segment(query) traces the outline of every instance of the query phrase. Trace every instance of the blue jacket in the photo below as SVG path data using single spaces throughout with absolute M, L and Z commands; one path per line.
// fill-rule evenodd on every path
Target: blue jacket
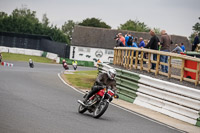
M 183 51 L 184 53 L 185 49 L 185 46 L 183 45 L 182 44 L 181 48 Z
M 144 41 L 141 41 L 139 45 L 140 49 L 142 47 L 145 47 L 145 45 Z
M 132 47 L 134 47 L 138 48 L 137 44 L 134 42 L 133 43 Z
M 128 46 L 127 41 L 128 43 L 129 37 L 132 37 L 133 39 L 133 36 L 126 36 L 125 39 L 125 45 L 126 47 L 130 47 L 132 46 Z

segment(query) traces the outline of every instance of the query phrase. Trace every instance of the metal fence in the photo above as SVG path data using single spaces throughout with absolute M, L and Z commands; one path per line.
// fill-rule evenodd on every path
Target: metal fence
M 64 43 L 63 43 L 52 41 L 50 37 L 46 36 L 36 35 L 22 34 L 16 33 L 0 32 L 0 46 L 11 47 L 20 48 L 31 49 L 40 50 L 57 54 L 61 57 L 69 58 L 70 52 L 70 46 Z

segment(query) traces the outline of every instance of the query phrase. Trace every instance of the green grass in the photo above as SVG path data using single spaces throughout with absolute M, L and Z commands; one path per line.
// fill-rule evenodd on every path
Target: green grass
M 44 57 L 35 56 L 25 55 L 20 54 L 6 53 L 2 53 L 3 57 L 3 61 L 26 61 L 26 62 L 30 60 L 28 59 L 32 59 L 33 61 L 33 62 L 48 63 L 54 63 L 56 62 L 52 60 Z
M 64 75 L 69 84 L 75 87 L 82 89 L 90 89 L 93 85 L 96 79 L 98 71 L 96 70 L 92 70 L 94 71 L 78 71 L 73 73 L 75 74 L 66 74 Z

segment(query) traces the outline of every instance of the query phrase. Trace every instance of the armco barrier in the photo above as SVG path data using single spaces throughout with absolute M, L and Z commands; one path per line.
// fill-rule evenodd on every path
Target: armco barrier
M 164 81 L 147 76 L 139 74 L 125 70 L 115 68 L 117 71 L 117 75 L 116 77 L 118 93 L 121 99 L 125 100 L 134 104 L 136 104 L 156 111 L 170 116 L 183 121 L 190 123 L 194 125 L 200 126 L 200 90 L 195 89 L 180 85 Z M 105 72 L 112 67 L 108 65 L 104 64 L 99 64 L 99 72 Z

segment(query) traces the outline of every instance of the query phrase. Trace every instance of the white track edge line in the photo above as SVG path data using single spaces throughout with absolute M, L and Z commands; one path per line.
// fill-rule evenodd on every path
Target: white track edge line
M 82 94 L 83 94 L 85 93 L 75 88 L 64 81 L 60 75 L 60 73 L 58 73 L 58 76 L 63 83 L 76 91 Z
M 171 126 L 158 121 L 148 117 L 144 115 L 142 115 L 140 114 L 125 108 L 113 103 L 109 103 L 112 105 L 123 110 L 136 115 L 148 120 L 161 125 L 169 128 L 172 129 L 176 130 L 183 133 L 186 133 L 186 131 L 181 130 L 177 128 Z M 85 93 L 75 88 L 64 81 L 60 75 L 60 73 L 58 73 L 58 76 L 62 82 L 66 85 L 70 87 L 74 90 L 82 94 L 86 94 Z

